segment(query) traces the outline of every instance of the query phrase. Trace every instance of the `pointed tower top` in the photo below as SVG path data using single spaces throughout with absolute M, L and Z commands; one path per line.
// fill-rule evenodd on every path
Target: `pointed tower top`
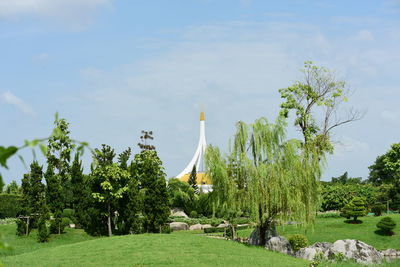
M 204 112 L 201 112 L 200 115 L 200 121 L 204 121 L 205 120 L 204 117 Z

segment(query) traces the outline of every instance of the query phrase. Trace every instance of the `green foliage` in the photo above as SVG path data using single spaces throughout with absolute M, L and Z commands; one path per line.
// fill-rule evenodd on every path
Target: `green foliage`
M 320 218 L 340 218 L 341 216 L 339 211 L 335 210 L 331 210 L 329 211 L 321 212 L 317 212 L 317 216 L 315 217 Z
M 391 235 L 393 234 L 393 230 L 396 226 L 396 222 L 390 217 L 383 217 L 377 224 L 376 226 L 383 232 L 387 234 Z
M 5 218 L 9 218 L 13 217 L 14 218 L 16 217 L 18 213 L 20 208 L 19 207 L 20 205 L 21 197 L 22 196 L 13 194 L 1 193 L 0 196 L 0 219 Z
M 73 201 L 72 199 L 73 213 L 75 213 L 71 216 L 63 216 L 65 217 L 69 217 L 76 223 L 82 225 L 86 225 L 88 220 L 86 210 L 88 202 L 91 197 L 90 190 L 87 183 L 87 177 L 83 174 L 83 170 L 82 163 L 80 160 L 78 152 L 76 153 L 70 170 L 71 178 Z M 64 209 L 63 214 L 64 214 L 67 209 Z
M 37 236 L 38 242 L 47 242 L 50 235 L 50 233 L 48 227 L 46 225 L 46 221 L 42 219 L 40 219 L 38 223 L 38 234 Z
M 289 116 L 290 111 L 294 111 L 296 115 L 294 125 L 299 127 L 303 135 L 305 144 L 312 144 L 318 148 L 319 153 L 330 152 L 334 151 L 330 140 L 329 133 L 333 128 L 352 121 L 358 119 L 358 114 L 352 112 L 347 118 L 342 121 L 336 121 L 332 122 L 332 114 L 336 113 L 341 103 L 347 102 L 347 95 L 345 89 L 345 82 L 337 80 L 333 72 L 323 67 L 314 66 L 312 61 L 305 61 L 303 71 L 304 75 L 304 80 L 295 82 L 292 86 L 278 90 L 285 101 L 281 104 L 281 114 L 285 117 Z M 321 114 L 319 122 L 313 114 Z
M 170 234 L 172 231 L 169 225 L 163 225 L 161 228 L 161 233 L 166 234 Z
M 190 214 L 191 211 L 197 211 L 200 205 L 199 205 L 198 201 L 200 198 L 200 196 L 196 194 L 195 190 L 188 183 L 175 178 L 169 179 L 167 188 L 170 201 L 170 208 L 179 208 L 183 209 L 186 214 Z
M 62 232 L 61 221 L 61 217 L 64 205 L 65 205 L 64 200 L 60 174 L 55 174 L 53 164 L 49 163 L 46 173 L 44 175 L 47 184 L 46 191 L 46 198 L 49 208 L 49 210 L 53 213 L 54 219 L 51 224 L 50 232 L 56 234 L 61 234 Z
M 207 172 L 213 183 L 213 201 L 216 209 L 220 211 L 228 218 L 233 218 L 247 211 L 262 230 L 261 242 L 265 241 L 265 230 L 274 227 L 274 221 L 278 219 L 285 221 L 289 220 L 313 223 L 315 212 L 319 199 L 319 181 L 321 170 L 320 160 L 324 158 L 309 145 L 304 151 L 297 140 L 286 140 L 285 135 L 286 122 L 280 116 L 273 125 L 264 118 L 258 119 L 251 126 L 241 122 L 237 122 L 237 131 L 232 144 L 231 155 L 224 157 L 216 147 L 209 146 L 206 152 L 206 161 Z M 232 170 L 230 162 L 234 162 L 236 167 Z
M 380 194 L 381 188 L 368 184 L 355 184 L 351 183 L 343 184 L 339 183 L 335 184 L 327 183 L 322 183 L 321 200 L 321 205 L 320 209 L 323 211 L 334 210 L 340 210 L 354 197 L 361 197 L 366 200 L 366 204 L 369 208 L 376 202 Z
M 375 184 L 380 184 L 385 183 L 389 184 L 399 182 L 400 176 L 400 143 L 396 143 L 391 145 L 391 147 L 384 155 L 378 156 L 374 164 L 369 167 L 370 172 L 369 176 L 368 181 Z
M 26 227 L 26 222 L 23 220 L 18 219 L 16 222 L 17 227 L 16 234 L 19 236 L 23 236 L 27 234 L 26 231 L 27 230 Z M 28 231 L 32 229 L 30 228 L 28 228 Z
M 18 148 L 14 146 L 5 147 L 1 146 L 0 147 L 0 166 L 5 167 L 3 168 L 8 168 L 7 164 L 7 160 L 12 156 L 18 151 Z
M 220 233 L 228 231 L 226 230 L 232 227 L 222 228 L 224 227 L 212 227 L 210 228 L 205 228 L 203 229 L 204 233 Z M 243 230 L 253 228 L 250 226 L 241 226 L 234 228 L 238 231 L 239 230 Z
M 200 192 L 199 191 L 197 183 L 197 176 L 196 165 L 193 165 L 193 167 L 188 180 L 188 184 L 192 187 L 195 192 L 196 193 Z
M 68 218 L 73 221 L 75 214 L 75 213 L 74 209 L 64 209 L 62 213 L 62 218 Z
M 309 243 L 307 237 L 303 235 L 299 234 L 296 234 L 289 236 L 288 240 L 292 247 L 294 251 L 295 252 L 296 252 L 302 248 L 307 247 L 308 243 Z
M 353 221 L 356 222 L 358 217 L 361 217 L 366 215 L 366 207 L 365 202 L 362 198 L 358 197 L 354 197 L 343 209 L 342 211 L 343 213 L 343 217 L 350 218 L 348 217 L 352 217 L 354 218 Z
M 10 194 L 18 194 L 20 193 L 20 189 L 17 183 L 13 180 L 10 184 L 9 183 L 4 191 L 5 193 Z
M 348 172 L 345 172 L 344 174 L 338 177 L 332 177 L 331 179 L 331 183 L 336 184 L 361 184 L 362 182 L 362 178 L 360 177 L 348 177 Z
M 141 185 L 141 192 L 143 195 L 143 206 L 142 213 L 144 217 L 144 227 L 146 232 L 161 232 L 161 226 L 167 222 L 170 213 L 168 193 L 165 178 L 165 172 L 161 162 L 155 150 L 143 150 L 138 154 L 136 154 L 132 164 L 132 168 L 134 175 Z
M 372 206 L 371 211 L 372 212 L 373 212 L 375 216 L 381 216 L 382 214 L 382 212 L 386 210 L 386 206 L 382 203 L 376 203 Z

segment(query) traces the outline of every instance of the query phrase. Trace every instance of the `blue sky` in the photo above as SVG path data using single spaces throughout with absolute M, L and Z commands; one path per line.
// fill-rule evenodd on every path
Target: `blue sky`
M 301 79 L 300 69 L 304 61 L 309 60 L 334 70 L 339 78 L 346 80 L 348 87 L 353 90 L 348 105 L 367 112 L 362 120 L 339 128 L 334 132 L 335 154 L 329 157 L 328 166 L 323 176 L 325 180 L 348 171 L 351 176 L 367 177 L 369 165 L 393 143 L 399 142 L 400 100 L 400 1 L 314 1 L 296 0 L 288 1 L 224 0 L 156 1 L 68 0 L 0 0 L 0 107 L 1 143 L 5 145 L 21 145 L 24 139 L 47 136 L 51 130 L 54 113 L 58 112 L 71 123 L 72 138 L 89 141 L 93 148 L 105 143 L 111 145 L 119 152 L 131 145 L 136 153 L 141 129 L 155 131 L 155 143 L 169 178 L 182 170 L 193 155 L 198 140 L 198 115 L 202 106 L 206 113 L 206 129 L 207 141 L 226 150 L 229 139 L 234 132 L 234 123 L 239 120 L 249 122 L 266 115 L 272 122 L 279 110 L 280 99 L 278 89 L 289 86 L 296 80 Z M 10 161 L 10 171 L 1 171 L 6 182 L 19 179 L 26 170 L 16 157 Z M 27 162 L 33 160 L 29 150 L 22 152 Z M 89 167 L 90 155 L 85 155 L 86 173 Z M 296 129 L 289 127 L 289 136 L 297 136 Z

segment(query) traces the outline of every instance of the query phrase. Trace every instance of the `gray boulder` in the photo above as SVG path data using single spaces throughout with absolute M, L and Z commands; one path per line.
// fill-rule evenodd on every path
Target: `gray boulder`
M 216 227 L 219 228 L 225 228 L 229 227 L 229 224 L 227 223 L 224 223 L 220 224 Z
M 248 242 L 249 245 L 262 246 L 266 245 L 265 244 L 261 244 L 260 236 L 259 232 L 259 228 L 256 228 L 251 234 L 249 239 Z M 271 239 L 269 238 L 274 237 L 278 236 L 276 229 L 271 229 L 266 231 L 266 240 Z
M 203 224 L 202 227 L 202 229 L 208 228 L 212 228 L 212 225 L 210 224 Z
M 285 238 L 281 236 L 276 236 L 278 237 L 272 237 L 266 241 L 265 248 L 269 250 L 275 251 L 290 255 L 294 255 L 292 248 L 288 240 Z
M 196 225 L 191 225 L 189 228 L 189 230 L 202 230 L 203 228 L 201 224 L 194 224 Z
M 385 249 L 387 250 L 383 250 L 379 253 L 383 254 L 381 255 L 385 257 L 395 258 L 400 257 L 400 251 L 398 251 L 395 249 Z
M 353 259 L 359 263 L 368 264 L 376 263 L 380 263 L 383 259 L 383 257 L 380 252 L 379 252 L 373 247 L 361 241 L 357 240 L 346 239 L 344 240 L 338 240 L 334 242 L 330 250 L 336 255 L 340 253 L 344 255 L 347 258 Z
M 170 226 L 171 230 L 175 231 L 184 230 L 189 230 L 189 227 L 187 223 L 179 222 L 174 222 L 170 223 Z
M 178 208 L 175 208 L 171 210 L 171 215 L 169 216 L 178 217 L 189 218 L 188 215 L 186 215 L 184 211 Z
M 326 259 L 332 258 L 333 254 L 332 250 L 331 252 L 331 246 L 332 248 L 333 244 L 328 242 L 318 242 L 310 246 L 305 248 L 301 248 L 300 250 L 296 252 L 295 256 L 298 258 L 302 258 L 308 260 L 314 260 L 315 256 L 320 255 L 324 255 L 322 256 Z

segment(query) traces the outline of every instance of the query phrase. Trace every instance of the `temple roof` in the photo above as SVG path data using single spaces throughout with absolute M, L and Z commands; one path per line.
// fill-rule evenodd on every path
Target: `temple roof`
M 208 175 L 207 175 L 203 172 L 198 172 L 196 176 L 196 181 L 198 185 L 212 185 L 211 179 L 210 179 Z M 181 181 L 188 182 L 190 175 L 190 173 L 189 173 L 187 174 L 186 174 L 180 178 Z

